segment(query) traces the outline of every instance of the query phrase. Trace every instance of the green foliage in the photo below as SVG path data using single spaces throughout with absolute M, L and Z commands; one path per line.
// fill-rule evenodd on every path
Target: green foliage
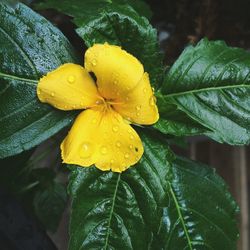
M 250 54 L 242 49 L 229 47 L 223 42 L 210 42 L 205 38 L 195 47 L 189 46 L 169 70 L 162 87 L 158 97 L 161 104 L 160 107 L 164 111 L 168 106 L 173 107 L 179 112 L 179 119 L 186 119 L 187 115 L 196 122 L 196 126 L 191 126 L 190 133 L 195 130 L 200 126 L 205 126 L 207 131 L 203 132 L 205 134 L 220 142 L 236 145 L 250 144 L 250 133 L 249 129 L 250 121 L 250 101 L 249 97 L 250 93 Z M 160 130 L 169 134 L 168 121 L 166 118 L 166 125 L 164 128 L 164 120 Z M 184 133 L 186 128 L 183 126 Z
M 36 216 L 37 216 L 44 226 L 44 227 L 53 232 L 56 231 L 66 204 L 67 199 L 67 195 L 65 186 L 55 181 L 54 181 L 45 187 L 41 188 L 37 190 L 34 197 L 33 204 Z
M 75 61 L 72 47 L 59 30 L 42 17 L 34 12 L 23 4 L 18 4 L 13 8 L 7 5 L 0 3 L 0 39 L 1 43 L 0 50 L 0 97 L 1 101 L 0 110 L 0 158 L 14 155 L 37 145 L 57 132 L 62 128 L 70 123 L 75 114 L 60 111 L 53 108 L 48 105 L 41 104 L 37 98 L 36 93 L 36 85 L 38 80 L 41 76 L 54 69 L 65 62 L 71 62 Z
M 39 154 L 36 158 L 32 156 L 32 159 L 30 159 L 32 151 L 26 151 L 18 155 L 0 160 L 0 164 L 2 167 L 0 178 L 0 187 L 6 190 L 23 204 L 29 212 L 31 212 L 38 218 L 45 228 L 53 232 L 57 229 L 59 223 L 63 212 L 65 208 L 67 199 L 66 187 L 56 180 L 57 176 L 54 170 L 49 168 L 37 168 L 38 161 L 43 160 L 49 155 L 44 154 L 42 158 Z
M 143 15 L 149 17 L 151 13 L 144 1 L 120 0 L 79 0 L 66 1 L 47 0 L 38 7 L 43 8 L 54 8 L 72 17 L 77 27 L 76 31 L 88 46 L 105 42 L 121 46 L 140 60 L 149 74 L 153 86 L 157 88 L 158 105 L 160 112 L 160 120 L 154 127 L 154 131 L 144 128 L 140 135 L 144 144 L 145 153 L 138 164 L 121 174 L 99 171 L 95 167 L 83 168 L 72 166 L 69 189 L 72 199 L 69 250 L 88 249 L 166 249 L 171 250 L 190 249 L 235 249 L 238 235 L 235 216 L 238 209 L 222 179 L 218 177 L 214 170 L 194 161 L 174 156 L 166 143 L 167 139 L 159 136 L 157 130 L 168 135 L 181 136 L 205 134 L 220 142 L 232 144 L 248 144 L 250 136 L 249 127 L 250 116 L 249 109 L 249 70 L 250 54 L 240 49 L 227 47 L 223 42 L 210 42 L 204 39 L 195 47 L 189 46 L 165 75 L 162 85 L 163 72 L 162 57 L 159 52 L 156 32 Z M 15 8 L 0 3 L 0 99 L 0 158 L 16 154 L 37 145 L 70 123 L 76 113 L 59 111 L 39 102 L 36 96 L 36 85 L 40 77 L 64 63 L 76 61 L 72 47 L 64 36 L 46 20 L 20 3 Z M 55 173 L 47 169 L 32 169 L 24 163 L 29 155 L 24 154 L 12 160 L 17 161 L 21 160 L 23 164 L 14 164 L 13 170 L 9 169 L 2 174 L 2 183 L 12 177 L 11 186 L 19 177 L 23 180 L 15 186 L 20 188 L 20 193 L 32 190 L 32 203 L 36 214 L 44 225 L 51 230 L 55 230 L 66 203 L 66 193 L 64 187 L 56 181 Z M 173 137 L 172 143 L 183 143 Z M 10 163 L 9 159 L 5 159 L 5 165 Z
M 75 168 L 72 172 L 69 189 L 72 196 L 72 209 L 70 229 L 70 250 L 89 249 L 179 249 L 235 249 L 238 232 L 234 218 L 238 209 L 222 179 L 211 169 L 201 164 L 181 158 L 174 159 L 167 145 L 160 142 L 159 138 L 155 138 L 145 134 L 140 134 L 144 142 L 145 152 L 140 162 L 134 167 L 121 174 L 109 172 L 102 172 L 94 168 Z
M 73 20 L 77 27 L 76 32 L 81 36 L 88 47 L 93 45 L 95 43 L 102 43 L 106 42 L 120 46 L 138 58 L 143 64 L 145 69 L 150 75 L 151 82 L 155 88 L 159 87 L 162 81 L 163 68 L 162 61 L 162 56 L 159 52 L 159 47 L 157 39 L 157 32 L 151 25 L 146 18 L 142 17 L 132 8 L 128 5 L 120 3 L 133 2 L 138 2 L 136 1 L 115 0 L 117 1 L 97 0 L 93 1 L 87 0 L 80 1 L 76 0 L 71 1 L 65 0 L 60 1 L 60 5 L 57 0 L 46 0 L 44 4 L 39 5 L 39 7 L 46 8 L 53 8 L 75 18 Z M 134 4 L 133 7 L 137 4 Z

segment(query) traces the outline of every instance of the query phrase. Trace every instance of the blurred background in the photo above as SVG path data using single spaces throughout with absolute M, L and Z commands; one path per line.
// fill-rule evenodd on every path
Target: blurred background
M 2 160 L 0 164 L 5 165 L 6 173 L 1 173 L 0 182 L 0 249 L 7 250 L 14 249 L 35 249 L 48 250 L 52 249 L 67 250 L 68 233 L 69 203 L 66 197 L 66 185 L 68 178 L 67 170 L 61 166 L 59 146 L 60 142 L 64 136 L 65 131 L 63 131 L 33 150 L 20 155 L 14 158 Z M 152 17 L 151 22 L 158 31 L 160 45 L 166 65 L 170 65 L 176 60 L 187 44 L 194 44 L 204 37 L 213 40 L 225 40 L 228 45 L 250 49 L 250 0 L 146 0 L 152 9 Z M 249 193 L 250 175 L 248 168 L 250 164 L 250 147 L 233 147 L 217 143 L 205 137 L 194 137 L 188 139 L 185 145 L 173 146 L 174 151 L 180 154 L 205 163 L 217 169 L 218 173 L 224 178 L 232 194 L 238 203 L 240 208 L 239 220 L 240 236 L 238 250 L 250 250 L 249 209 L 250 197 Z M 83 54 L 85 47 L 82 41 L 74 31 L 74 25 L 70 22 L 70 18 L 50 9 L 39 12 L 62 30 L 79 53 Z M 18 191 L 18 182 L 28 173 L 27 181 L 27 189 Z M 46 196 L 45 190 L 48 186 L 58 191 L 57 197 Z M 54 221 L 49 228 L 44 228 L 36 221 L 38 217 L 45 224 Z M 16 234 L 13 230 L 22 230 L 21 236 L 13 242 L 13 238 Z M 26 162 L 27 158 L 26 168 L 22 171 L 18 170 L 21 163 Z M 54 210 L 54 218 L 45 215 L 48 210 Z M 37 183 L 37 176 L 47 176 L 43 180 L 39 180 L 39 187 Z M 31 166 L 35 166 L 38 171 L 30 173 Z M 27 193 L 27 197 L 21 198 L 17 195 Z M 35 1 L 27 0 L 26 4 L 32 5 Z M 34 189 L 39 189 L 40 195 L 35 194 Z M 40 210 L 43 203 L 50 204 Z M 27 201 L 32 200 L 32 206 L 27 205 Z M 52 183 L 47 182 L 49 175 Z M 60 201 L 52 203 L 56 199 Z M 17 187 L 13 189 L 14 183 Z M 13 176 L 9 177 L 12 172 Z

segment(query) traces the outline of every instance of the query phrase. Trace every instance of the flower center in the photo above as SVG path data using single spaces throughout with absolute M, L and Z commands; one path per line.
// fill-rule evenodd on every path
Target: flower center
M 103 112 L 105 112 L 111 109 L 113 109 L 113 105 L 115 104 L 119 104 L 116 102 L 114 101 L 116 100 L 106 99 L 102 97 L 96 101 L 95 104 L 96 104 L 95 107 L 97 107 L 101 108 Z

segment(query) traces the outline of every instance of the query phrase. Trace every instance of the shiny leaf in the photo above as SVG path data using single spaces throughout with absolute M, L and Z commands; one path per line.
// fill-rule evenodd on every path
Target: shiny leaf
M 1 43 L 0 50 L 0 125 L 1 129 L 0 134 L 0 158 L 10 156 L 21 152 L 37 145 L 70 123 L 74 114 L 60 111 L 39 102 L 36 95 L 36 85 L 38 80 L 41 76 L 54 69 L 65 62 L 74 62 L 74 57 L 72 48 L 62 33 L 58 30 L 44 18 L 34 12 L 23 4 L 18 4 L 13 9 L 11 6 L 0 3 L 0 39 Z
M 164 82 L 161 91 L 163 93 L 158 93 L 158 100 L 165 105 L 164 109 L 172 107 L 179 112 L 179 119 L 184 119 L 188 116 L 192 121 L 191 123 L 187 122 L 185 126 L 191 126 L 191 132 L 199 127 L 205 127 L 205 131 L 198 131 L 207 135 L 220 142 L 225 142 L 234 145 L 242 145 L 250 143 L 250 66 L 250 53 L 238 48 L 227 47 L 225 43 L 220 41 L 210 42 L 205 38 L 195 47 L 189 46 L 170 69 Z M 161 128 L 162 132 L 168 133 L 169 128 L 166 126 Z M 162 116 L 164 120 L 164 114 L 167 116 L 164 112 Z M 167 117 L 166 122 L 169 122 Z

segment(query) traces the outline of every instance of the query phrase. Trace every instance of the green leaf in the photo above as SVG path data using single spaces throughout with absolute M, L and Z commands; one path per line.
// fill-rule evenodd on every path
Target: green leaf
M 38 80 L 41 76 L 54 69 L 65 62 L 74 62 L 75 60 L 72 47 L 62 33 L 45 19 L 31 10 L 23 4 L 17 4 L 15 9 L 10 6 L 0 3 L 0 39 L 1 43 L 0 52 L 0 125 L 1 129 L 0 134 L 0 158 L 10 156 L 31 148 L 48 138 L 70 123 L 74 115 L 73 113 L 60 111 L 39 102 L 36 95 L 36 87 Z
M 139 59 L 142 63 L 144 65 L 145 71 L 149 73 L 151 82 L 154 87 L 158 88 L 162 82 L 163 67 L 162 62 L 162 56 L 159 52 L 159 48 L 156 31 L 150 24 L 146 18 L 140 16 L 133 8 L 128 5 L 122 4 L 118 4 L 127 2 L 131 3 L 132 1 L 119 0 L 115 1 L 101 0 L 85 0 L 81 1 L 75 0 L 70 1 L 64 0 L 60 1 L 60 6 L 57 0 L 48 0 L 43 4 L 39 5 L 40 7 L 53 8 L 75 18 L 73 20 L 78 27 L 77 32 L 83 39 L 87 46 L 91 46 L 95 43 L 100 43 L 109 42 L 107 43 L 118 45 Z
M 39 220 L 41 221 L 45 228 L 53 232 L 56 231 L 57 228 L 66 205 L 67 197 L 66 189 L 63 185 L 53 181 L 53 183 L 45 188 L 40 188 L 40 190 L 36 191 L 33 202 L 34 208 L 35 213 Z
M 174 250 L 185 249 L 193 250 L 196 249 L 210 249 L 219 250 L 224 249 L 231 250 L 236 249 L 236 242 L 238 238 L 238 231 L 235 217 L 238 212 L 238 207 L 230 194 L 227 187 L 224 182 L 215 172 L 215 170 L 204 165 L 181 157 L 177 157 L 172 166 L 172 176 L 168 183 L 168 206 L 163 208 L 162 222 L 159 229 L 158 237 L 161 241 L 161 244 L 156 239 L 153 249 L 164 247 L 164 249 Z
M 154 138 L 148 135 L 140 133 L 144 143 L 145 152 L 140 162 L 135 166 L 121 174 L 109 172 L 102 172 L 93 167 L 87 168 L 75 167 L 71 175 L 69 188 L 72 198 L 72 207 L 70 227 L 70 250 L 91 249 L 164 249 L 171 250 L 190 249 L 235 249 L 235 244 L 238 234 L 235 221 L 236 205 L 229 193 L 222 179 L 217 176 L 214 170 L 200 164 L 180 158 L 175 159 L 168 146 L 162 143 L 159 138 Z
M 190 46 L 185 50 L 169 71 L 161 89 L 162 94 L 158 94 L 158 100 L 168 106 L 174 106 L 176 110 L 180 111 L 180 120 L 182 112 L 184 118 L 187 116 L 197 124 L 194 128 L 200 125 L 205 127 L 207 131 L 203 132 L 205 134 L 220 142 L 225 142 L 234 145 L 242 145 L 250 143 L 250 68 L 250 53 L 238 48 L 233 48 L 229 47 L 222 41 L 210 42 L 204 38 L 196 47 Z M 188 126 L 194 126 L 188 122 Z M 164 131 L 167 132 L 167 126 Z

